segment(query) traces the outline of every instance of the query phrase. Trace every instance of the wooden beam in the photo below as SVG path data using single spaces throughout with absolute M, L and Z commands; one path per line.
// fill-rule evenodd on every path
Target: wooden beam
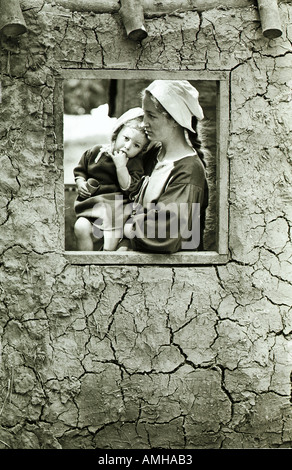
M 125 265 L 162 265 L 181 266 L 204 265 L 224 264 L 228 263 L 229 258 L 228 255 L 223 255 L 216 252 L 179 252 L 171 254 L 152 254 L 132 251 L 118 252 L 80 252 L 76 251 L 70 252 L 69 251 L 64 253 L 65 258 L 73 265 L 94 265 L 116 265 L 120 266 Z
M 20 6 L 19 0 L 0 0 L 0 32 L 9 37 L 14 37 L 25 33 L 27 30 L 26 24 Z
M 145 14 L 146 17 L 159 16 L 164 14 L 168 14 L 174 12 L 195 11 L 201 12 L 215 8 L 238 8 L 250 6 L 254 4 L 254 0 L 185 0 L 164 0 L 163 2 L 159 0 L 142 0 Z
M 144 16 L 149 18 L 155 16 L 160 16 L 166 14 L 170 14 L 174 12 L 195 11 L 201 12 L 215 8 L 221 8 L 232 9 L 249 7 L 253 6 L 257 6 L 257 0 L 162 0 L 141 0 L 144 12 Z M 20 0 L 20 4 L 23 11 L 31 9 L 45 10 L 46 5 L 60 6 L 70 11 L 102 13 L 117 13 L 120 9 L 122 3 L 118 0 L 44 0 Z M 279 0 L 279 3 L 291 3 L 291 0 Z
M 269 39 L 279 38 L 282 34 L 282 29 L 279 12 L 277 0 L 258 0 L 258 5 L 261 22 L 262 27 L 263 35 Z
M 60 6 L 70 11 L 86 12 L 103 13 L 114 13 L 119 11 L 120 7 L 119 0 L 44 0 L 20 0 L 21 7 L 23 11 L 33 9 L 46 11 L 46 5 L 52 5 L 52 7 L 56 7 Z
M 144 13 L 142 4 L 141 0 L 121 0 L 121 5 L 120 14 L 122 18 L 127 35 L 129 39 L 137 41 L 141 41 L 147 37 L 147 33 L 144 24 Z

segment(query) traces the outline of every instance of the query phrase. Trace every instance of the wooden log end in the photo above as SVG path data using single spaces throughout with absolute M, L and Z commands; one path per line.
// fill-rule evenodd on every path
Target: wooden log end
M 13 23 L 5 25 L 1 30 L 1 33 L 8 37 L 15 37 L 25 33 L 27 30 L 26 26 L 24 24 L 20 23 Z
M 135 29 L 129 32 L 128 33 L 128 38 L 134 41 L 141 41 L 147 37 L 148 35 L 146 31 L 142 26 L 141 28 Z
M 274 39 L 280 37 L 282 34 L 282 30 L 277 28 L 270 28 L 263 31 L 264 38 L 265 37 L 269 39 Z

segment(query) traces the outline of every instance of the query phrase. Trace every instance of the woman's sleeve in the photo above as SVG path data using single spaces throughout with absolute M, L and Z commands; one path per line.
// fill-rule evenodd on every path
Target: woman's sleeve
M 181 250 L 197 250 L 200 243 L 200 206 L 203 201 L 203 189 L 193 184 L 174 183 L 169 185 L 157 203 L 151 203 L 144 211 L 141 206 L 139 212 L 133 218 L 133 228 L 131 240 L 132 249 L 139 251 L 159 253 L 173 253 Z

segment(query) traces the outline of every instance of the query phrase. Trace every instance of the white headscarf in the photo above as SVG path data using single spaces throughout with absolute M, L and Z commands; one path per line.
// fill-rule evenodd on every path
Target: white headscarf
M 203 111 L 199 103 L 199 94 L 196 88 L 191 85 L 187 80 L 155 80 L 146 88 L 161 104 L 177 123 L 193 132 L 192 123 L 192 117 L 195 116 L 198 120 L 202 120 L 204 117 Z

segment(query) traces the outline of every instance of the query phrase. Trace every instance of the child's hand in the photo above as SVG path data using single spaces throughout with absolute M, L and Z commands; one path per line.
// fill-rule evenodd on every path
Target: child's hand
M 91 195 L 90 191 L 87 188 L 86 181 L 82 180 L 77 180 L 76 182 L 78 195 L 82 198 L 84 199 L 90 197 Z
M 112 158 L 115 164 L 116 168 L 119 168 L 124 167 L 127 165 L 128 159 L 124 151 L 116 151 L 112 153 Z

